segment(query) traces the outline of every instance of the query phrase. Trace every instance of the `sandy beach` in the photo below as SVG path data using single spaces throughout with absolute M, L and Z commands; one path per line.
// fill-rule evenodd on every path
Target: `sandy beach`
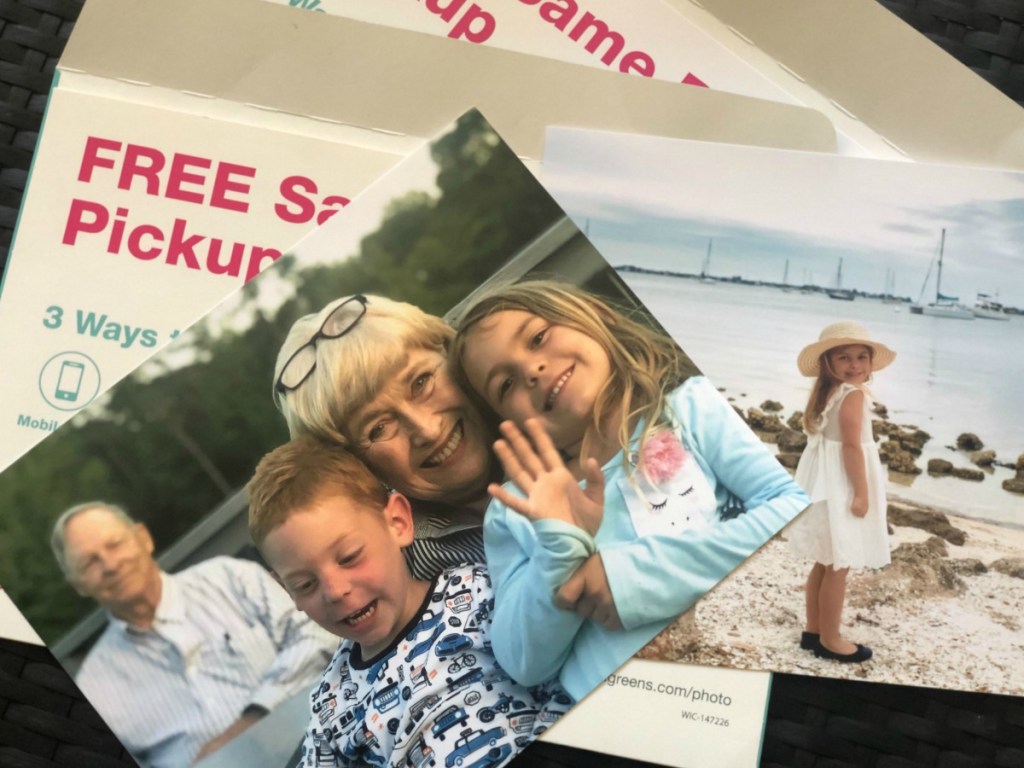
M 951 515 L 889 497 L 892 564 L 884 569 L 851 571 L 843 623 L 844 635 L 873 649 L 875 658 L 863 664 L 843 664 L 818 658 L 797 647 L 804 616 L 804 581 L 812 563 L 791 557 L 782 531 L 686 614 L 653 640 L 639 655 L 643 658 L 922 686 L 1024 695 L 1024 531 Z

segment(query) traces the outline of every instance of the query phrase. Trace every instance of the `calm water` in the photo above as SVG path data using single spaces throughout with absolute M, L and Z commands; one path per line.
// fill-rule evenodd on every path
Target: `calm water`
M 822 327 L 846 318 L 862 322 L 873 336 L 899 353 L 893 365 L 877 374 L 871 388 L 896 423 L 916 425 L 933 435 L 917 465 L 924 468 L 929 457 L 945 457 L 958 466 L 972 466 L 964 455 L 947 449 L 961 432 L 972 432 L 997 453 L 997 460 L 1013 462 L 1024 450 L 1024 317 L 1011 317 L 1010 322 L 953 320 L 910 314 L 906 306 L 859 298 L 852 302 L 832 300 L 823 295 L 722 283 L 705 284 L 695 280 L 625 273 L 623 278 L 679 342 L 705 374 L 743 409 L 772 398 L 785 404 L 785 416 L 804 407 L 811 382 L 797 373 L 796 358 L 802 347 L 816 340 Z M 920 501 L 960 514 L 1024 526 L 1024 497 L 1004 491 L 1000 483 L 1013 472 L 999 468 L 980 483 L 920 475 L 908 486 L 890 483 L 890 495 Z

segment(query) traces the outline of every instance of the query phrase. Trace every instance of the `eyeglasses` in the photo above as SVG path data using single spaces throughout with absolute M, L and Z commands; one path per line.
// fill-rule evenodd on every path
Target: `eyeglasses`
M 307 380 L 316 367 L 316 345 L 319 339 L 336 339 L 350 332 L 365 315 L 367 303 L 366 296 L 357 294 L 339 304 L 325 319 L 320 328 L 307 343 L 297 349 L 288 359 L 283 366 L 275 384 L 275 391 L 280 394 L 295 390 Z

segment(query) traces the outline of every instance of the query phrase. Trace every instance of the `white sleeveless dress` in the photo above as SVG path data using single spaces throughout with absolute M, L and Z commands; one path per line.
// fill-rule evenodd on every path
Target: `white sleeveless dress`
M 844 382 L 832 395 L 825 407 L 816 433 L 808 437 L 808 443 L 800 459 L 795 475 L 796 482 L 808 492 L 812 505 L 784 530 L 793 554 L 836 568 L 880 568 L 890 563 L 890 552 L 886 516 L 886 476 L 872 432 L 870 398 L 865 391 L 860 443 L 864 456 L 868 490 L 868 513 L 860 519 L 850 511 L 854 488 L 847 477 L 843 462 L 839 415 L 842 402 L 857 387 Z

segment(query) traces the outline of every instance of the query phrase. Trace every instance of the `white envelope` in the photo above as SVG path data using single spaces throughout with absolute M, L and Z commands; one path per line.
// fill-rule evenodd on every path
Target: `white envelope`
M 8 373 L 0 413 L 0 467 L 8 465 L 234 289 L 462 111 L 474 106 L 484 109 L 518 154 L 535 163 L 540 158 L 544 125 L 559 124 L 828 151 L 834 149 L 834 131 L 824 116 L 804 108 L 609 73 L 392 29 L 243 0 L 209 3 L 198 0 L 90 0 L 67 46 L 51 98 L 16 233 L 0 305 L 0 341 Z
M 522 0 L 423 0 L 270 0 L 279 3 L 449 37 L 458 40 L 677 83 L 703 84 L 713 89 L 808 106 L 827 116 L 836 125 L 843 154 L 1024 168 L 1024 114 L 1020 107 L 873 0 L 846 0 L 841 3 L 801 0 L 754 2 L 747 0 Z

